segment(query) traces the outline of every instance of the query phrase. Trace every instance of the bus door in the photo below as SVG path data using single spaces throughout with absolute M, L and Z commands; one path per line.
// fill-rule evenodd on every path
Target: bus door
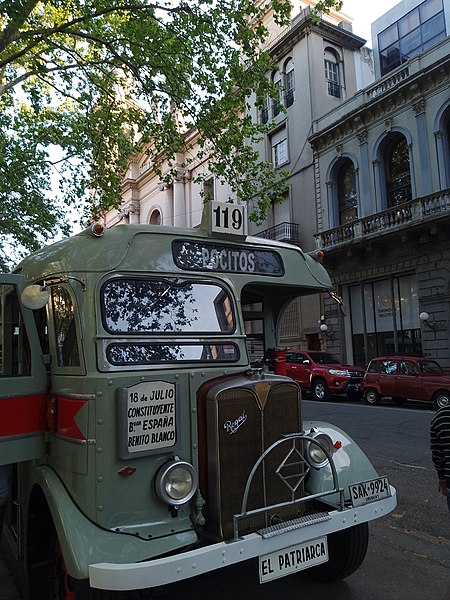
M 33 311 L 23 305 L 20 298 L 26 283 L 21 275 L 0 274 L 0 465 L 40 458 L 44 456 L 44 433 L 47 426 L 46 419 L 47 375 Z

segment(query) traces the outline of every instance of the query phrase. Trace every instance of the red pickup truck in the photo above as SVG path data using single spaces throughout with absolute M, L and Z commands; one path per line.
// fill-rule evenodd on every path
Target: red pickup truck
M 309 390 L 315 400 L 326 400 L 333 395 L 346 395 L 351 399 L 362 399 L 362 382 L 365 372 L 363 368 L 352 365 L 345 364 L 337 357 L 327 352 L 317 351 L 292 350 L 286 353 L 286 374 L 298 382 L 303 390 Z

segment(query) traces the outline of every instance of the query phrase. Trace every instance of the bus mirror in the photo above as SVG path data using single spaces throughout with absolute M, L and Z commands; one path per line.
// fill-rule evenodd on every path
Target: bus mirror
M 47 288 L 43 286 L 34 284 L 26 287 L 23 291 L 21 295 L 21 300 L 24 306 L 32 310 L 37 310 L 42 308 L 48 303 L 49 299 L 49 293 Z

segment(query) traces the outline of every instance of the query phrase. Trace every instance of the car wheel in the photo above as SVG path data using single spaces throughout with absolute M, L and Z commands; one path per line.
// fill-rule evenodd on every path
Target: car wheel
M 405 403 L 407 399 L 406 398 L 396 397 L 392 397 L 393 402 L 398 405 L 401 405 Z
M 312 394 L 314 399 L 320 401 L 324 401 L 329 398 L 329 394 L 328 389 L 324 380 L 322 379 L 318 379 L 313 382 L 312 389 Z
M 365 558 L 368 546 L 369 536 L 369 528 L 367 523 L 363 523 L 351 527 L 347 529 L 333 533 L 328 535 L 329 562 L 311 568 L 304 572 L 306 577 L 315 581 L 324 583 L 328 583 L 346 578 L 359 568 Z
M 374 389 L 367 389 L 364 393 L 364 397 L 367 403 L 371 405 L 376 405 L 380 404 L 381 400 L 380 396 L 376 390 Z
M 450 405 L 450 392 L 445 391 L 441 391 L 436 393 L 433 400 L 437 409 L 445 407 Z

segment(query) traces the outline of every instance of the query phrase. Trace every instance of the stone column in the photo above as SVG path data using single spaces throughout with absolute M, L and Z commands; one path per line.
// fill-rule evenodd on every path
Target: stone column
M 421 182 L 421 189 L 419 193 L 420 196 L 424 196 L 429 195 L 432 191 L 431 174 L 429 152 L 427 129 L 425 110 L 425 99 L 422 98 L 413 104 L 413 109 L 415 114 L 418 137 L 420 162 Z

